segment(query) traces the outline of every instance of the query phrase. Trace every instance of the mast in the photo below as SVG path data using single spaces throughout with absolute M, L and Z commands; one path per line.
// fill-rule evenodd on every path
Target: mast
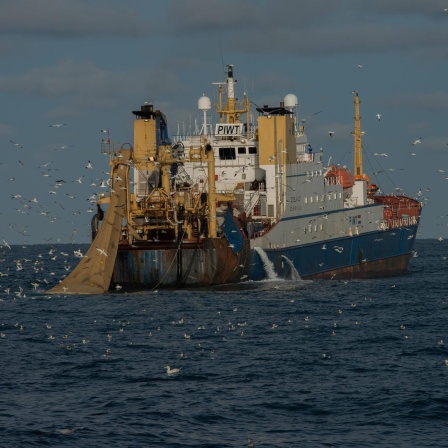
M 360 104 L 358 91 L 354 91 L 355 97 L 354 101 L 355 105 L 355 128 L 353 133 L 355 142 L 354 147 L 354 180 L 363 180 L 362 152 L 362 145 L 361 138 L 364 133 L 361 130 Z
M 229 63 L 228 68 L 227 91 L 227 101 L 228 121 L 229 123 L 233 123 L 236 121 L 234 112 L 235 110 L 235 105 L 234 86 L 233 69 L 233 65 Z
M 243 101 L 239 101 L 235 96 L 235 86 L 236 80 L 234 79 L 233 68 L 233 64 L 228 64 L 227 79 L 225 83 L 219 82 L 211 83 L 218 85 L 218 102 L 216 106 L 216 111 L 219 115 L 220 119 L 220 123 L 224 122 L 224 116 L 226 123 L 240 123 L 240 117 L 242 114 L 246 114 L 246 121 L 248 124 L 249 118 L 250 102 L 246 95 L 245 96 Z M 223 107 L 222 97 L 223 87 L 227 83 L 227 100 L 225 106 Z

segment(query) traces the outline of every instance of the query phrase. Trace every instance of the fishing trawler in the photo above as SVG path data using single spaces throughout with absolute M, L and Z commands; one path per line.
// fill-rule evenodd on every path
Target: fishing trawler
M 212 122 L 210 98 L 203 96 L 198 100 L 198 109 L 203 113 L 202 126 L 195 132 L 169 137 L 166 116 L 149 103 L 134 112 L 134 145 L 114 143 L 108 138 L 102 142 L 102 152 L 110 155 L 110 194 L 99 196 L 97 213 L 92 222 L 93 241 L 89 250 L 73 272 L 49 292 L 56 293 L 101 293 L 113 288 L 138 289 L 201 287 L 272 278 L 287 279 L 347 279 L 391 276 L 405 273 L 412 253 L 421 213 L 421 202 L 405 195 L 383 195 L 363 171 L 359 93 L 354 92 L 355 113 L 354 140 L 354 175 L 345 167 L 324 165 L 322 150 L 314 152 L 305 135 L 304 123 L 297 119 L 297 95 L 287 94 L 278 105 L 257 107 L 256 121 L 251 114 L 251 102 L 245 94 L 242 100 L 236 99 L 233 66 L 228 64 L 226 81 L 217 83 L 216 124 Z M 109 207 L 104 217 L 101 206 Z

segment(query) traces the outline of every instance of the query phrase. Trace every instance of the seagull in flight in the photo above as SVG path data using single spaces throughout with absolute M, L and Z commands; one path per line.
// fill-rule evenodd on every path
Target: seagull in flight
M 19 143 L 15 142 L 12 140 L 9 141 L 15 146 L 21 149 L 22 148 L 23 148 Z
M 51 164 L 55 162 L 53 161 L 49 161 L 51 162 L 48 162 L 44 164 L 39 166 L 39 168 L 46 167 Z
M 73 251 L 75 257 L 79 258 L 83 258 L 84 256 L 80 249 L 76 249 L 78 250 Z
M 57 127 L 57 128 L 67 125 L 64 123 L 61 123 L 57 124 L 52 124 L 48 126 L 50 127 Z
M 379 114 L 376 114 L 376 116 L 379 122 L 381 119 L 381 114 L 377 113 Z
M 88 169 L 93 169 L 92 165 L 91 164 L 90 160 L 89 159 L 88 163 L 85 168 Z
M 334 133 L 334 131 L 328 131 L 329 136 L 332 137 Z
M 102 249 L 97 247 L 96 249 L 100 254 L 105 256 L 108 257 L 108 254 Z
M 413 145 L 420 144 L 421 142 L 421 137 L 417 139 L 411 144 Z

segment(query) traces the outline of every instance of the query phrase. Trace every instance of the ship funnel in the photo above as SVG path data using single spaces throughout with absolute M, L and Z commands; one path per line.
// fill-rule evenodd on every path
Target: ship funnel
M 150 103 L 145 102 L 141 107 L 139 111 L 132 111 L 133 114 L 141 118 L 146 119 L 152 118 L 154 115 L 153 105 Z

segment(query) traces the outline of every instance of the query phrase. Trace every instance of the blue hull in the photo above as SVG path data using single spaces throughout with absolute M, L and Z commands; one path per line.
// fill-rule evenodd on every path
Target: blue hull
M 267 268 L 260 255 L 252 249 L 249 276 L 251 280 L 258 281 L 266 279 L 266 273 L 273 270 L 279 278 L 294 279 L 298 275 L 303 279 L 327 279 L 370 278 L 397 275 L 405 272 L 412 252 L 417 231 L 417 226 L 411 226 L 404 228 L 399 228 L 341 238 L 323 242 L 289 248 L 273 249 L 266 249 L 265 252 L 273 266 Z

